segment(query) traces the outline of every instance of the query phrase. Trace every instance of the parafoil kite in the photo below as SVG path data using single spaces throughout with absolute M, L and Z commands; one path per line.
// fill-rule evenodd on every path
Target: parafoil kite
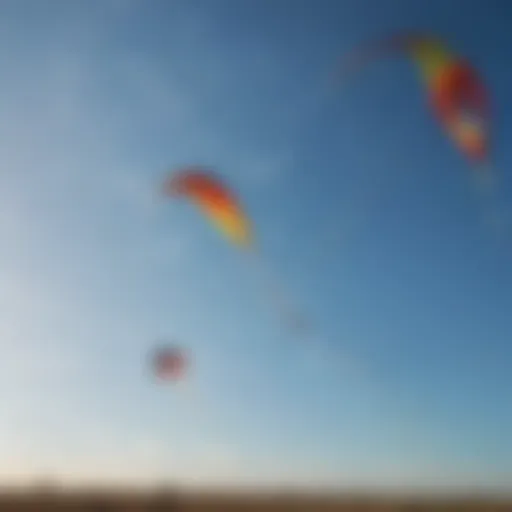
M 248 219 L 234 195 L 213 171 L 196 168 L 186 168 L 178 172 L 167 180 L 164 185 L 165 191 L 168 195 L 185 197 L 197 205 L 214 225 L 230 240 L 236 245 L 246 248 L 252 248 L 253 244 L 252 228 Z
M 160 380 L 174 382 L 182 380 L 185 376 L 186 371 L 188 364 L 186 357 L 183 351 L 177 347 L 171 346 L 164 347 L 159 347 L 154 353 L 152 361 L 152 365 L 155 376 Z
M 489 94 L 476 70 L 464 59 L 454 53 L 438 38 L 421 34 L 409 33 L 393 36 L 364 47 L 352 56 L 345 71 L 353 72 L 378 57 L 398 51 L 409 55 L 417 65 L 422 79 L 426 87 L 429 101 L 432 111 L 454 143 L 470 162 L 479 165 L 484 169 L 488 162 L 490 150 L 490 129 Z
M 263 264 L 261 253 L 257 250 L 251 222 L 235 195 L 214 171 L 200 167 L 187 167 L 172 174 L 164 183 L 164 193 L 172 197 L 183 197 L 194 203 L 220 232 L 235 245 L 245 250 L 253 256 L 252 261 L 256 263 L 268 286 L 268 291 L 279 310 L 287 325 L 292 328 L 295 332 L 306 329 L 307 322 L 302 315 L 298 315 L 290 306 L 274 277 L 270 277 L 268 269 Z

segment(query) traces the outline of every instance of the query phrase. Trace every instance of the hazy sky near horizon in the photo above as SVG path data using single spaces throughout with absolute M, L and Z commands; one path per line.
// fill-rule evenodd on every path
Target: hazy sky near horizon
M 417 486 L 509 485 L 512 480 L 512 343 L 512 276 L 508 235 L 490 230 L 465 163 L 431 120 L 411 65 L 399 59 L 380 63 L 354 84 L 334 93 L 328 78 L 340 56 L 362 40 L 399 28 L 421 27 L 440 34 L 477 64 L 492 90 L 496 113 L 495 166 L 504 175 L 498 192 L 504 220 L 510 214 L 512 153 L 505 143 L 512 121 L 512 75 L 507 67 L 512 49 L 512 9 L 506 1 L 320 0 L 27 1 L 0 1 L 0 195 L 1 199 L 0 302 L 0 477 L 6 481 L 20 481 L 42 473 L 72 480 L 168 480 L 189 483 L 271 483 Z M 166 171 L 192 162 L 215 166 L 238 190 L 252 216 L 267 257 L 294 300 L 314 318 L 316 338 L 305 345 L 285 334 L 243 256 L 223 241 L 193 209 L 161 200 L 156 191 Z M 192 376 L 185 390 L 159 386 L 151 378 L 146 356 L 161 338 L 183 344 L 193 356 Z M 316 342 L 344 358 L 344 365 L 329 364 L 314 351 Z

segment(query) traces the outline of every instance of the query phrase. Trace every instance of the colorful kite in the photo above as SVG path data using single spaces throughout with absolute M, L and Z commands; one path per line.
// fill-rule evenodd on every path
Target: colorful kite
M 192 201 L 222 233 L 236 245 L 246 248 L 252 248 L 253 244 L 252 231 L 249 220 L 234 196 L 213 171 L 206 171 L 199 168 L 186 168 L 171 176 L 165 183 L 165 190 L 168 195 L 185 197 Z
M 489 94 L 476 70 L 463 58 L 455 54 L 438 38 L 421 34 L 400 34 L 366 46 L 355 53 L 349 61 L 343 71 L 354 72 L 379 57 L 392 53 L 401 52 L 409 55 L 417 65 L 422 79 L 425 84 L 430 105 L 434 114 L 452 140 L 467 159 L 482 169 L 486 168 L 489 160 L 490 146 L 490 119 Z
M 253 256 L 252 261 L 256 262 L 260 271 L 264 268 L 260 252 L 257 248 L 251 223 L 249 219 L 235 195 L 226 185 L 214 171 L 199 167 L 188 167 L 179 170 L 168 178 L 164 184 L 164 192 L 171 197 L 183 197 L 195 204 L 221 233 L 235 245 L 245 250 Z M 264 279 L 269 287 L 269 291 L 275 304 L 285 318 L 286 323 L 296 331 L 305 329 L 306 325 L 305 319 L 292 310 L 281 289 L 276 284 L 275 278 L 269 276 L 268 269 L 265 265 Z
M 187 360 L 183 351 L 177 347 L 171 346 L 159 347 L 155 352 L 152 363 L 154 373 L 159 380 L 170 382 L 176 382 L 184 379 L 188 364 Z

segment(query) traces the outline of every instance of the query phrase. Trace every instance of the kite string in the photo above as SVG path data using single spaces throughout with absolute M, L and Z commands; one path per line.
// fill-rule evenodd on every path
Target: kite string
M 258 275 L 261 279 L 267 295 L 271 300 L 279 315 L 281 320 L 287 327 L 296 332 L 305 322 L 305 317 L 297 309 L 290 299 L 289 294 L 284 291 L 282 284 L 271 270 L 269 264 L 262 256 L 261 252 L 256 250 L 251 250 L 249 259 L 251 262 L 253 269 L 256 269 Z
M 368 379 L 369 369 L 358 357 L 354 357 L 344 351 L 317 332 L 312 330 L 310 319 L 298 311 L 294 304 L 289 300 L 289 296 L 275 277 L 268 264 L 259 251 L 251 251 L 252 268 L 256 268 L 263 281 L 267 292 L 278 312 L 281 320 L 287 328 L 295 335 L 299 334 L 302 339 L 315 340 L 315 343 L 309 343 L 302 347 L 308 347 L 309 359 L 319 358 L 322 364 L 340 371 L 345 375 L 350 375 L 356 378 Z
M 510 220 L 503 210 L 503 204 L 500 204 L 498 192 L 499 191 L 498 176 L 493 168 L 478 168 L 473 170 L 473 183 L 477 193 L 478 200 L 483 211 L 484 221 L 487 226 L 492 230 L 495 236 L 509 236 L 508 232 Z

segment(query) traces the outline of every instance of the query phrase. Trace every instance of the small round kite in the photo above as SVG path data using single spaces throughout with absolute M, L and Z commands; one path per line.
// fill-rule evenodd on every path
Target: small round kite
M 184 378 L 188 366 L 186 357 L 183 351 L 176 347 L 161 347 L 156 350 L 154 354 L 152 364 L 154 373 L 159 380 L 166 381 L 178 381 Z

